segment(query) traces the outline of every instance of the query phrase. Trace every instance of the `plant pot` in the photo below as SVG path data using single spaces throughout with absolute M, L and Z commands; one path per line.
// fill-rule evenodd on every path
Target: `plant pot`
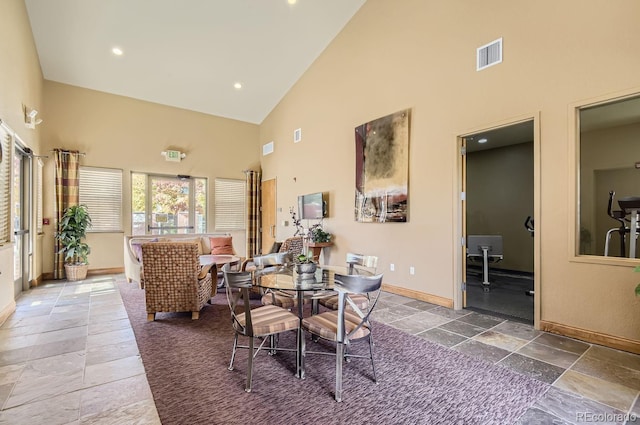
M 70 281 L 84 280 L 86 278 L 88 270 L 88 265 L 86 264 L 75 265 L 71 264 L 64 264 L 65 269 L 66 279 Z
M 317 267 L 317 263 L 300 263 L 295 265 L 295 270 L 299 277 L 302 278 L 313 277 L 315 273 Z

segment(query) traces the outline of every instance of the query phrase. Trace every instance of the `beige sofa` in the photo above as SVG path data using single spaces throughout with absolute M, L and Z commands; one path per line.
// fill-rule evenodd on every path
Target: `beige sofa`
M 183 234 L 161 235 L 128 235 L 124 236 L 124 262 L 125 276 L 129 282 L 133 281 L 138 282 L 142 288 L 144 284 L 141 274 L 142 266 L 140 261 L 141 257 L 141 244 L 151 242 L 192 242 L 199 242 L 200 246 L 199 251 L 199 255 L 211 254 L 212 249 L 210 239 L 212 237 L 231 237 L 230 233 L 208 233 L 206 234 Z M 235 255 L 236 251 L 233 247 L 233 252 Z

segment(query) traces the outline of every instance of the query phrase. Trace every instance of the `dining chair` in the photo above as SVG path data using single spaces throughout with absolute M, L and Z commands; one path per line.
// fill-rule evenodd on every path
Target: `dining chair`
M 287 309 L 291 309 L 297 307 L 297 295 L 295 292 L 279 290 L 266 290 L 261 298 L 262 305 L 275 305 Z M 252 259 L 253 264 L 257 270 L 267 271 L 271 268 L 281 266 L 286 266 L 293 263 L 292 253 L 288 252 L 280 252 L 278 253 L 274 253 L 257 256 Z
M 351 253 L 347 253 L 346 258 L 346 262 L 348 270 L 348 274 L 353 275 L 365 274 L 370 275 L 375 275 L 377 268 L 378 257 L 376 256 Z M 336 310 L 339 302 L 337 293 L 318 299 L 319 304 L 329 309 Z M 369 303 L 369 297 L 365 294 L 354 294 L 350 299 L 361 309 L 365 309 Z M 313 312 L 317 313 L 317 309 Z
M 383 278 L 382 274 L 372 276 L 335 274 L 334 283 L 334 289 L 338 292 L 337 296 L 339 301 L 337 310 L 333 310 L 310 316 L 302 320 L 302 329 L 321 339 L 336 342 L 336 373 L 335 400 L 341 402 L 343 391 L 342 384 L 342 373 L 343 361 L 353 358 L 370 358 L 373 372 L 373 381 L 377 383 L 373 353 L 373 345 L 372 329 L 369 318 L 379 298 Z M 347 351 L 347 347 L 353 342 L 367 339 L 369 343 L 369 356 L 357 355 Z M 360 309 L 352 299 L 357 295 L 367 295 L 370 301 L 365 309 Z M 311 351 L 306 351 L 303 339 L 302 344 L 302 356 L 301 361 L 304 369 L 305 354 L 315 354 Z M 327 354 L 322 352 L 317 354 Z
M 277 348 L 275 336 L 287 331 L 298 331 L 300 323 L 299 317 L 285 309 L 274 305 L 267 305 L 251 309 L 249 291 L 252 286 L 252 272 L 233 270 L 238 267 L 231 264 L 225 264 L 222 269 L 225 281 L 227 299 L 231 314 L 232 325 L 235 332 L 232 354 L 228 369 L 233 371 L 235 356 L 238 348 L 248 349 L 248 364 L 245 391 L 250 392 L 252 388 L 253 361 L 268 340 L 270 343 L 268 349 L 272 354 L 278 351 L 295 351 L 299 357 L 298 349 Z M 239 336 L 248 337 L 248 345 L 238 345 Z M 257 337 L 261 341 L 257 348 L 255 342 Z M 297 356 L 296 364 L 300 361 Z

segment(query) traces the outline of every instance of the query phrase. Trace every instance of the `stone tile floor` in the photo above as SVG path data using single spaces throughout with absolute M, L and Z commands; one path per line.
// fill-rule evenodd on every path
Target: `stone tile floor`
M 49 282 L 25 292 L 17 301 L 17 309 L 0 328 L 0 424 L 161 424 L 159 419 L 131 327 L 116 284 L 122 274 L 90 278 L 80 282 Z M 402 330 L 485 361 L 516 370 L 552 385 L 547 393 L 520 418 L 519 424 L 640 423 L 640 356 L 534 330 L 531 326 L 469 311 L 456 311 L 389 293 L 383 293 L 372 318 Z

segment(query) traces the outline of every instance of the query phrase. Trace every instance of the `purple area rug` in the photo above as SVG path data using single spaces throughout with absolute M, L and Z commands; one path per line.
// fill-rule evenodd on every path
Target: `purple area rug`
M 135 285 L 121 281 L 119 286 L 136 338 L 161 421 L 164 425 L 175 424 L 346 424 L 513 424 L 548 389 L 548 385 L 508 369 L 478 360 L 379 323 L 374 323 L 375 357 L 378 386 L 372 380 L 371 362 L 365 359 L 355 359 L 344 365 L 343 403 L 336 403 L 333 398 L 335 379 L 335 357 L 309 354 L 306 358 L 306 380 L 295 379 L 295 353 L 284 352 L 271 357 L 261 351 L 254 363 L 253 389 L 251 393 L 244 392 L 247 350 L 240 350 L 236 358 L 234 371 L 227 370 L 233 338 L 229 312 L 224 293 L 217 295 L 201 312 L 199 320 L 192 321 L 190 313 L 157 313 L 155 322 L 147 322 L 144 301 L 144 292 Z M 280 346 L 295 347 L 295 334 L 281 336 Z M 307 341 L 307 348 L 319 351 L 332 349 L 328 344 Z M 368 349 L 368 344 L 361 342 L 353 346 L 352 352 Z

